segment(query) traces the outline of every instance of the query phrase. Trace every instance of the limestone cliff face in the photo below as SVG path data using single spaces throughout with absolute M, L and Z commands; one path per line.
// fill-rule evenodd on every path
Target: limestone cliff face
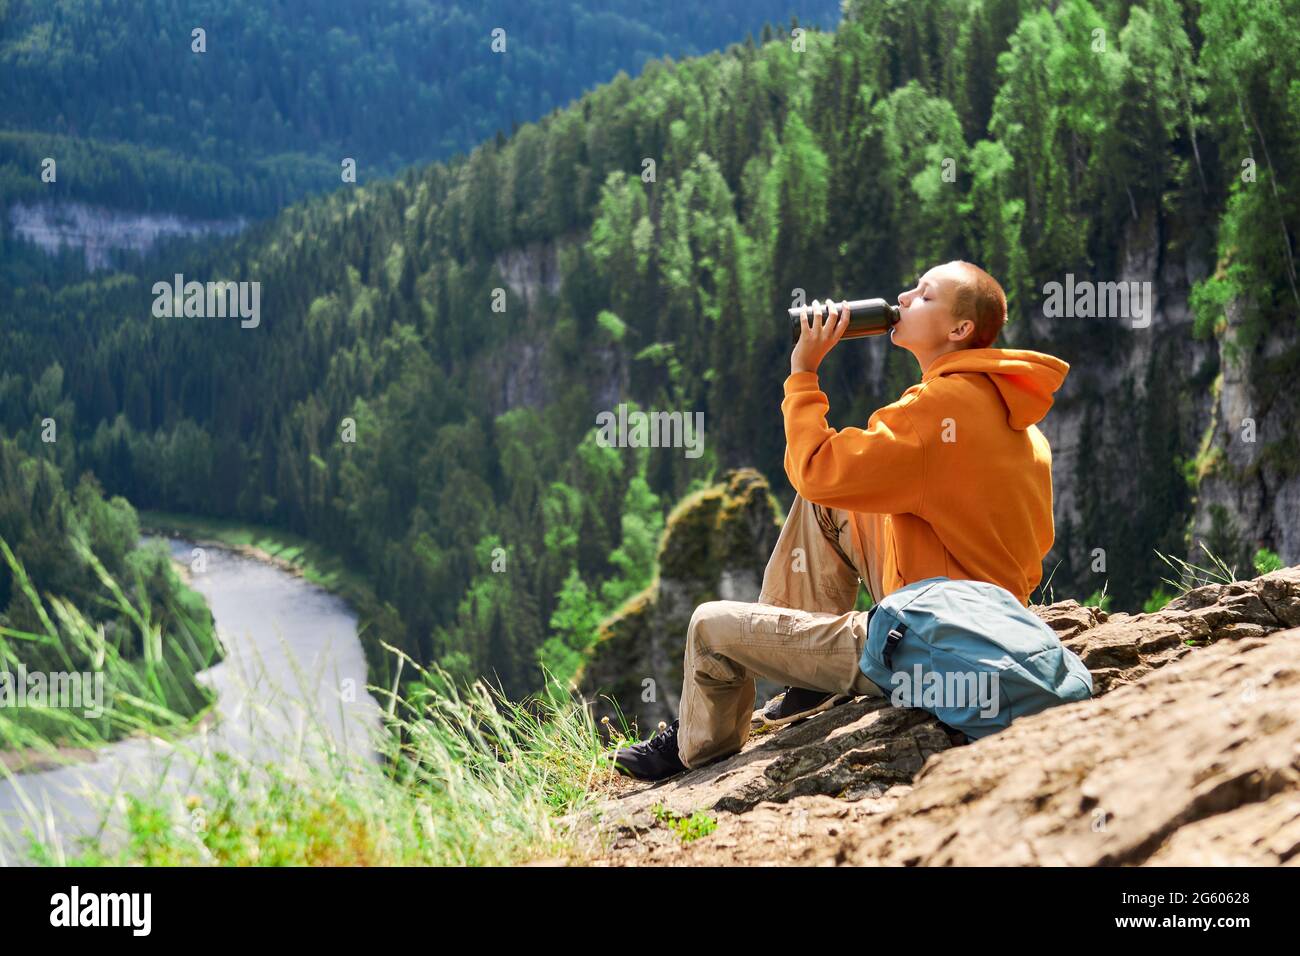
M 1209 436 L 1209 458 L 1197 494 L 1194 529 L 1198 539 L 1213 541 L 1229 552 L 1225 559 L 1247 562 L 1252 551 L 1263 546 L 1278 553 L 1285 564 L 1300 561 L 1300 391 L 1295 385 L 1300 373 L 1300 333 L 1293 327 L 1271 328 L 1255 346 L 1229 355 L 1228 338 L 1220 339 L 1222 375 L 1208 397 L 1213 413 Z M 1228 308 L 1228 335 L 1239 330 L 1240 309 Z
M 1045 578 L 1051 578 L 1052 590 L 1035 596 L 1049 602 L 1060 595 L 1085 596 L 1105 586 L 1121 607 L 1139 608 L 1167 571 L 1154 552 L 1182 557 L 1189 553 L 1188 526 L 1193 507 L 1192 492 L 1180 462 L 1194 457 L 1214 414 L 1210 386 L 1220 366 L 1217 343 L 1194 338 L 1189 296 L 1192 285 L 1207 274 L 1210 264 L 1203 249 L 1171 255 L 1154 215 L 1130 221 L 1113 267 L 1097 274 L 1076 274 L 1075 281 L 1149 283 L 1154 307 L 1148 324 L 1131 316 L 1050 318 L 1038 307 L 1030 320 L 1007 327 L 1009 345 L 1043 350 L 1069 361 L 1072 367 L 1051 411 L 1040 425 L 1052 448 L 1056 543 L 1045 561 Z
M 721 482 L 684 499 L 669 516 L 658 552 L 658 578 L 602 625 L 598 642 L 581 680 L 583 693 L 594 700 L 596 717 L 609 715 L 616 724 L 619 712 L 630 722 L 634 718 L 644 734 L 659 722 L 675 719 L 678 710 L 686 629 L 697 605 L 712 600 L 755 601 L 759 594 L 764 569 L 780 532 L 779 511 L 765 479 L 753 469 L 740 469 L 726 473 Z
M 1196 588 L 1155 614 L 1110 614 L 1069 601 L 1035 609 L 1094 674 L 1095 697 L 1021 718 L 997 734 L 959 746 L 936 720 L 920 710 L 892 708 L 885 700 L 864 698 L 775 732 L 755 732 L 741 754 L 655 786 L 620 780 L 600 809 L 601 863 L 960 865 L 1278 865 L 1300 860 L 1300 637 L 1300 567 L 1291 567 L 1248 581 Z M 715 832 L 684 845 L 652 810 L 659 804 L 678 814 L 709 808 L 719 821 Z
M 1008 327 L 1009 345 L 1046 350 L 1071 362 L 1072 369 L 1042 427 L 1052 447 L 1056 543 L 1045 563 L 1055 594 L 1087 595 L 1106 584 L 1121 606 L 1138 607 L 1167 572 L 1154 551 L 1207 564 L 1202 542 L 1242 573 L 1251 572 L 1250 557 L 1259 546 L 1278 552 L 1284 564 L 1300 563 L 1300 446 L 1296 437 L 1300 398 L 1291 384 L 1300 370 L 1300 338 L 1293 328 L 1271 328 L 1259 343 L 1236 356 L 1229 342 L 1239 330 L 1238 306 L 1229 306 L 1227 332 L 1215 338 L 1196 339 L 1189 292 L 1213 267 L 1212 251 L 1202 242 L 1175 244 L 1165 232 L 1169 227 L 1149 212 L 1130 222 L 1112 274 L 1075 276 L 1079 280 L 1151 283 L 1155 303 L 1149 326 L 1120 318 L 1046 318 L 1039 309 L 1029 321 Z M 1103 570 L 1093 570 L 1098 548 L 1104 553 Z
M 563 382 L 555 379 L 554 362 L 548 358 L 548 340 L 536 317 L 543 315 L 543 302 L 560 294 L 563 276 L 562 261 L 587 238 L 583 230 L 576 230 L 551 240 L 535 242 L 499 253 L 493 263 L 496 279 L 502 282 L 512 329 L 507 348 L 489 350 L 476 359 L 476 401 L 495 416 L 517 407 L 540 409 L 563 392 Z M 615 409 L 620 401 L 628 400 L 630 359 L 621 346 L 603 338 L 587 343 L 603 372 L 588 382 L 595 412 Z
M 163 239 L 207 235 L 231 235 L 243 229 L 247 223 L 243 218 L 223 220 L 196 220 L 170 213 L 149 213 L 110 209 L 79 202 L 52 202 L 16 203 L 9 209 L 9 223 L 15 235 L 35 244 L 47 253 L 56 254 L 63 246 L 78 249 L 84 253 L 87 268 L 93 270 L 110 267 L 117 252 L 145 253 Z

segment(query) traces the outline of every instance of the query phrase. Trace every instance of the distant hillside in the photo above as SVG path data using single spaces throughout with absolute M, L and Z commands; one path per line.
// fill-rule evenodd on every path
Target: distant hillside
M 6 0 L 0 3 L 0 66 L 5 92 L 0 105 L 0 207 L 14 200 L 74 200 L 142 211 L 170 211 L 206 219 L 267 215 L 298 197 L 339 187 L 343 158 L 356 160 L 358 182 L 370 182 L 412 163 L 447 157 L 563 106 L 586 90 L 624 71 L 635 74 L 652 57 L 699 55 L 761 33 L 766 24 L 788 24 L 794 15 L 809 26 L 832 27 L 838 19 L 838 0 L 717 0 L 706 5 L 680 0 L 646 3 L 629 0 L 499 0 L 468 4 L 421 0 L 200 0 L 182 4 L 161 0 Z M 57 185 L 39 180 L 43 157 L 60 161 Z

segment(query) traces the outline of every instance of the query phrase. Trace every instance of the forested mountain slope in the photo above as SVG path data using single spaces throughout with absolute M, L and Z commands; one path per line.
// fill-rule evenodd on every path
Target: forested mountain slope
M 1298 356 L 1292 235 L 1300 218 L 1300 136 L 1293 115 L 1300 61 L 1288 8 L 1232 0 L 1064 3 L 863 0 L 848 4 L 838 32 L 749 45 L 615 79 L 575 104 L 456 160 L 307 202 L 219 247 L 73 288 L 26 287 L 4 298 L 3 429 L 35 454 L 52 454 L 33 437 L 50 401 L 71 401 L 74 411 L 56 452 L 67 475 L 86 468 L 137 504 L 275 522 L 356 556 L 380 597 L 365 613 L 370 632 L 462 673 L 497 673 L 513 694 L 538 686 L 538 657 L 564 672 L 589 645 L 598 619 L 649 582 L 665 508 L 723 466 L 755 465 L 786 499 L 779 404 L 789 348 L 784 313 L 794 295 L 894 295 L 927 266 L 958 256 L 980 262 L 1004 282 L 1012 301 L 1009 343 L 1059 354 L 1073 369 L 1046 426 L 1056 453 L 1057 545 L 1045 564 L 1055 597 L 1084 596 L 1105 586 L 1118 609 L 1140 607 L 1167 572 L 1153 551 L 1196 556 L 1195 529 L 1231 562 L 1264 545 L 1298 561 L 1297 492 L 1293 374 Z M 911 358 L 880 341 L 844 343 L 823 366 L 834 426 L 857 424 L 917 378 Z M 600 447 L 594 417 L 622 402 L 704 415 L 704 452 Z M 261 324 L 242 329 L 238 319 L 154 318 L 154 284 L 181 272 L 187 280 L 260 281 Z M 1047 318 L 1046 285 L 1075 280 L 1152 282 L 1156 310 L 1146 326 L 1115 318 Z M 31 388 L 54 360 L 64 372 L 59 396 Z M 1257 420 L 1251 442 L 1242 440 L 1242 417 Z
M 788 24 L 793 13 L 807 26 L 833 27 L 839 14 L 836 0 L 815 0 L 795 6 L 787 0 L 718 0 L 703 6 L 678 0 L 650 4 L 621 0 L 589 4 L 564 0 L 500 0 L 460 4 L 427 0 L 188 0 L 8 0 L 0 6 L 0 65 L 5 91 L 0 107 L 0 201 L 72 199 L 137 210 L 165 210 L 205 218 L 269 215 L 297 197 L 338 187 L 343 158 L 354 158 L 359 182 L 373 181 L 414 162 L 444 158 L 554 110 L 621 71 L 637 74 L 650 57 L 698 55 L 762 32 L 766 24 Z M 37 179 L 44 156 L 61 164 L 57 185 Z

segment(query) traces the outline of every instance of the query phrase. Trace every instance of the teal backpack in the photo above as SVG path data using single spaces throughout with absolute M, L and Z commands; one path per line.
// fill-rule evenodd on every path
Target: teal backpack
M 977 739 L 1007 727 L 1013 719 L 1063 703 L 1087 699 L 1092 695 L 1092 677 L 1078 656 L 1063 646 L 1052 630 L 1004 588 L 987 582 L 933 577 L 910 584 L 888 595 L 868 612 L 868 638 L 859 663 L 861 671 L 881 688 L 895 706 L 922 708 L 950 727 Z

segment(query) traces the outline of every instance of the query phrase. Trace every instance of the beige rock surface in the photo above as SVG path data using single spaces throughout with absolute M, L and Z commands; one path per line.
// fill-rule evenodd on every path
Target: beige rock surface
M 1153 615 L 1108 615 L 1072 601 L 1035 609 L 1090 668 L 1097 688 L 1094 698 L 1019 719 L 1004 731 L 970 744 L 956 746 L 941 724 L 923 713 L 864 698 L 793 726 L 753 735 L 741 754 L 655 786 L 631 783 L 602 805 L 591 828 L 604 847 L 599 864 L 1129 865 L 1297 865 L 1300 861 L 1300 566 L 1248 581 L 1198 588 Z M 714 832 L 684 844 L 653 812 L 660 805 L 680 815 L 706 809 L 718 821 Z

